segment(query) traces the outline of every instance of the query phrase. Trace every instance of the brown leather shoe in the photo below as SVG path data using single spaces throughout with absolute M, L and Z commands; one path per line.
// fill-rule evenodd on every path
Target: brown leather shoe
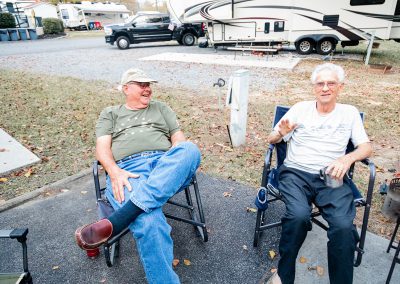
M 75 236 L 76 242 L 81 249 L 87 250 L 96 248 L 100 246 L 108 240 L 111 236 L 113 231 L 113 227 L 111 222 L 107 219 L 103 219 L 94 223 L 80 227 L 75 231 Z

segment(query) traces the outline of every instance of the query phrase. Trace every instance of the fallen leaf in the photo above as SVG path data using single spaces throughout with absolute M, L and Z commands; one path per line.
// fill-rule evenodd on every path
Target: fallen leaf
M 225 197 L 232 197 L 232 194 L 229 192 L 224 192 L 223 195 Z
M 70 190 L 66 189 L 61 189 L 61 192 L 68 192 Z
M 257 209 L 249 207 L 246 207 L 246 211 L 249 212 L 256 213 L 257 211 Z
M 0 178 L 0 182 L 4 182 L 3 183 L 8 181 L 8 179 L 6 178 Z
M 324 274 L 324 268 L 320 266 L 317 266 L 316 269 L 317 273 L 319 276 L 323 276 Z
M 91 209 L 87 209 L 87 212 L 91 212 L 93 210 Z
M 380 231 L 381 234 L 385 234 L 385 229 L 383 228 L 381 228 Z
M 306 258 L 302 256 L 299 258 L 299 262 L 302 263 L 306 263 L 307 262 L 307 258 Z
M 248 247 L 245 245 L 242 246 L 243 250 L 248 250 Z
M 59 269 L 59 266 L 53 266 L 52 269 L 55 270 Z
M 81 194 L 87 194 L 88 191 L 81 191 Z
M 274 259 L 274 258 L 276 255 L 276 253 L 272 250 L 270 250 L 269 253 L 270 258 L 273 259 Z
M 106 278 L 105 280 L 104 278 L 99 281 L 101 283 L 105 283 L 106 282 Z
M 172 264 L 174 268 L 175 267 L 178 266 L 180 262 L 180 260 L 178 259 L 174 259 Z
M 5 152 L 7 150 L 4 148 L 0 148 L 0 152 Z
M 272 273 L 278 272 L 277 271 L 277 269 L 275 268 L 273 268 L 269 271 Z
M 5 203 L 6 201 L 7 200 L 1 199 L 0 200 L 0 205 Z
M 32 168 L 27 169 L 29 170 L 23 175 L 26 177 L 30 177 L 32 174 Z
M 190 266 L 191 264 L 190 260 L 186 259 L 184 259 L 183 262 L 186 266 Z

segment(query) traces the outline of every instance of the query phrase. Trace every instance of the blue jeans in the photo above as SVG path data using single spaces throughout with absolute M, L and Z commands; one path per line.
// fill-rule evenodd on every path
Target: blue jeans
M 139 179 L 132 178 L 128 179 L 133 189 L 130 193 L 125 187 L 125 196 L 129 198 L 135 205 L 141 208 L 144 212 L 137 217 L 135 221 L 131 223 L 129 227 L 135 239 L 140 257 L 149 283 L 180 283 L 179 279 L 172 267 L 173 255 L 173 242 L 170 236 L 171 229 L 162 211 L 162 207 L 167 201 L 170 198 L 189 184 L 200 163 L 200 152 L 196 145 L 190 142 L 183 142 L 165 152 L 161 151 L 155 151 L 143 152 L 127 160 L 123 159 L 122 161 L 117 163 L 119 167 L 126 170 L 140 175 Z M 107 183 L 106 196 L 115 210 L 119 209 L 123 204 L 118 203 L 113 196 L 110 179 L 111 178 L 107 177 Z M 129 199 L 125 197 L 125 202 Z

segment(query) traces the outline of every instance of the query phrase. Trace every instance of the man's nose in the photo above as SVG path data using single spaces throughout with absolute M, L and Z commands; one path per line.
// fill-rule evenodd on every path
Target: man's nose
M 329 90 L 328 84 L 326 83 L 324 83 L 324 85 L 322 89 L 324 91 Z

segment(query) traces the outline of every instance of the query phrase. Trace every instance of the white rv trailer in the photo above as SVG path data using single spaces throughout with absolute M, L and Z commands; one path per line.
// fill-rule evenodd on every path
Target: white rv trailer
M 80 29 L 85 28 L 87 29 L 90 22 L 100 22 L 102 26 L 115 23 L 122 22 L 130 16 L 131 12 L 126 7 L 125 5 L 112 3 L 94 3 L 87 1 L 82 1 L 81 4 L 59 4 L 58 7 L 59 12 L 59 16 L 63 22 L 65 27 L 72 29 Z
M 342 46 L 357 45 L 360 40 L 367 40 L 374 34 L 375 39 L 391 39 L 400 40 L 400 0 L 338 0 L 332 1 L 310 0 L 217 0 L 213 1 L 197 0 L 167 0 L 167 5 L 170 12 L 183 23 L 208 22 L 209 39 L 215 46 L 247 42 L 252 44 L 265 43 L 271 44 L 278 43 L 294 43 L 298 52 L 302 54 L 312 53 L 314 49 L 321 54 L 328 54 L 335 49 L 337 43 L 341 42 Z

